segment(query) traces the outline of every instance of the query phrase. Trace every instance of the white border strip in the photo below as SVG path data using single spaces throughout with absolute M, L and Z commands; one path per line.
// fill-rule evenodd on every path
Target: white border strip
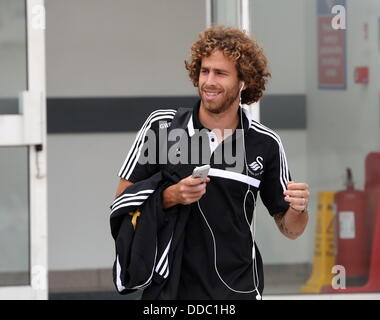
M 191 115 L 187 125 L 189 136 L 192 137 L 195 133 L 193 122 L 193 116 Z
M 277 133 L 259 123 L 252 121 L 251 126 L 252 124 L 252 129 L 258 132 L 265 134 L 269 136 L 276 141 L 279 147 L 279 154 L 280 162 L 279 166 L 280 174 L 280 182 L 284 190 L 288 189 L 287 188 L 287 184 L 289 181 L 289 171 L 285 153 L 281 140 Z
M 230 171 L 218 169 L 211 168 L 208 175 L 211 176 L 219 177 L 233 180 L 238 181 L 249 184 L 257 188 L 259 188 L 260 184 L 260 180 L 253 178 L 243 174 L 237 173 Z
M 211 27 L 213 22 L 212 19 L 212 0 L 205 0 L 206 8 L 206 28 L 207 28 Z
M 121 274 L 121 266 L 119 262 L 119 256 L 118 253 L 116 257 L 117 263 L 116 270 L 117 274 L 117 278 L 116 281 L 119 292 L 121 292 L 126 289 L 143 289 L 148 286 L 151 282 L 154 272 L 154 266 L 156 262 L 157 254 L 157 246 L 156 244 L 155 255 L 153 264 L 153 268 L 149 277 L 143 284 L 135 286 L 130 288 L 126 288 L 126 287 L 122 285 Z M 156 238 L 156 242 L 157 244 L 157 240 Z
M 137 206 L 141 205 L 144 201 L 139 201 L 141 202 L 127 202 L 117 206 L 116 207 L 112 209 L 111 213 L 112 215 L 115 211 L 120 209 L 121 208 L 133 206 Z M 147 196 L 146 196 L 142 198 L 144 198 L 145 199 L 149 197 Z
M 146 189 L 133 194 L 129 193 L 124 194 L 116 198 L 113 203 L 112 207 L 113 207 L 118 204 L 119 201 L 125 198 L 129 198 L 132 197 L 146 193 L 146 194 L 150 194 L 154 192 L 156 190 L 152 189 Z
M 165 262 L 160 272 L 159 273 L 162 277 L 165 271 L 165 274 L 168 268 L 168 262 L 169 264 L 168 260 L 168 256 L 166 256 Z
M 135 167 L 140 155 L 142 149 L 144 144 L 145 137 L 147 132 L 155 121 L 162 120 L 167 118 L 173 119 L 176 112 L 176 110 L 168 109 L 166 110 L 160 109 L 151 113 L 139 131 L 131 148 L 130 149 L 128 154 L 120 170 L 119 171 L 118 176 L 128 180 Z
M 150 195 L 150 193 L 146 194 L 141 194 L 137 196 L 128 196 L 114 203 L 111 207 L 111 208 L 113 212 L 115 208 L 121 204 L 129 202 L 133 200 L 142 200 L 147 199 Z
M 380 293 L 356 293 L 352 294 L 350 293 L 344 294 L 305 294 L 299 295 L 301 294 L 289 295 L 263 295 L 263 300 L 380 300 Z
M 121 292 L 126 289 L 125 286 L 122 285 L 121 276 L 121 268 L 119 260 L 119 255 L 117 255 L 116 258 L 116 274 L 117 272 L 116 280 L 117 288 L 119 292 Z
M 250 8 L 249 6 L 250 0 L 241 0 L 240 5 L 240 17 L 241 29 L 246 31 L 249 35 L 250 31 Z
M 170 248 L 171 243 L 173 235 L 172 235 L 167 245 L 167 246 L 164 251 L 155 269 L 156 272 L 158 273 L 161 266 L 161 265 L 168 254 L 168 252 Z

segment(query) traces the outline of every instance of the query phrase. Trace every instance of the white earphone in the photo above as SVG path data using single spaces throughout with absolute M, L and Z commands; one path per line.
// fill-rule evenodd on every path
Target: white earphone
M 243 207 L 246 220 L 251 232 L 251 236 L 253 244 L 252 250 L 253 262 L 253 275 L 255 290 L 257 294 L 256 296 L 256 300 L 261 300 L 262 298 L 259 291 L 259 279 L 257 271 L 256 255 L 255 248 L 255 240 L 256 218 L 255 210 L 256 206 L 256 201 L 253 193 L 251 189 L 249 184 L 247 184 L 248 187 L 246 192 L 243 203 Z M 249 169 L 246 157 L 244 130 L 242 111 L 242 104 L 241 93 L 245 84 L 242 80 L 242 86 L 240 90 L 240 119 L 243 131 L 242 135 L 244 152 L 244 160 L 246 171 L 247 177 L 249 174 Z M 249 223 L 246 212 L 245 205 L 248 194 L 251 194 L 254 201 L 252 216 L 253 228 L 252 232 L 252 225 Z
M 244 81 L 241 81 L 242 85 L 240 91 L 240 95 L 244 87 L 245 83 Z

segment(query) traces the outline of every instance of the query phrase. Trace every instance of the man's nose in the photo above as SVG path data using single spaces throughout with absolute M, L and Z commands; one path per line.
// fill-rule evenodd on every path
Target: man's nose
M 207 76 L 207 78 L 205 84 L 207 86 L 214 86 L 216 85 L 216 81 L 215 76 L 213 72 L 210 72 Z

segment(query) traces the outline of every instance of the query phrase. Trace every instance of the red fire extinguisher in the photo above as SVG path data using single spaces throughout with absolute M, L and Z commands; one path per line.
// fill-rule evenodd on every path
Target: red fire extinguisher
M 364 283 L 368 275 L 369 259 L 370 254 L 369 249 L 369 242 L 367 224 L 367 218 L 365 212 L 365 194 L 363 191 L 355 190 L 352 175 L 351 169 L 347 167 L 346 190 L 335 193 L 335 203 L 336 209 L 334 221 L 336 253 L 336 264 L 345 266 L 348 285 L 360 285 Z
M 365 189 L 366 197 L 366 211 L 369 218 L 367 228 L 371 243 L 372 241 L 374 228 L 374 224 L 376 220 L 376 214 L 377 206 L 380 200 L 380 152 L 374 152 L 368 154 L 365 161 L 366 175 Z

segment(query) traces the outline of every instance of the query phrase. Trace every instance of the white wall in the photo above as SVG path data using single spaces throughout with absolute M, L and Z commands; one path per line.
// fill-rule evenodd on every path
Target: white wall
M 266 94 L 305 94 L 306 88 L 305 55 L 305 21 L 304 17 L 305 7 L 303 0 L 288 0 L 284 1 L 272 0 L 254 0 L 253 5 L 253 24 L 251 32 L 263 48 L 268 60 L 272 76 L 269 82 Z M 310 242 L 312 238 L 313 230 L 309 226 L 303 235 L 296 241 L 289 240 L 283 236 L 263 205 L 260 200 L 257 210 L 257 240 L 264 262 L 268 264 L 285 263 L 303 263 L 309 261 Z M 281 137 L 287 157 L 289 167 L 293 180 L 299 182 L 308 182 L 306 154 L 307 134 L 306 130 L 278 130 L 277 132 Z
M 206 24 L 204 0 L 161 0 L 157 1 L 147 0 L 114 0 L 110 1 L 98 0 L 50 0 L 46 2 L 47 18 L 47 73 L 48 77 L 47 90 L 49 97 L 76 96 L 117 96 L 188 95 L 196 92 L 189 81 L 184 66 L 184 61 L 189 55 L 191 44 Z
M 267 94 L 307 94 L 307 130 L 279 130 L 287 154 L 289 166 L 294 180 L 307 182 L 311 186 L 312 195 L 310 223 L 304 235 L 295 241 L 285 240 L 262 205 L 258 206 L 257 237 L 265 263 L 295 263 L 311 262 L 313 251 L 317 192 L 342 189 L 346 165 L 353 169 L 358 188 L 362 188 L 364 181 L 364 160 L 367 153 L 380 148 L 379 74 L 380 64 L 377 35 L 377 18 L 380 14 L 380 2 L 373 0 L 347 2 L 348 16 L 347 42 L 348 64 L 348 86 L 346 90 L 318 90 L 316 5 L 314 0 L 288 0 L 280 2 L 273 0 L 256 0 L 254 30 L 268 57 L 273 75 Z M 205 24 L 204 1 L 129 1 L 114 1 L 112 6 L 102 8 L 102 1 L 61 2 L 56 0 L 47 2 L 48 16 L 47 44 L 48 62 L 48 96 L 97 96 L 170 95 L 191 94 L 195 92 L 187 77 L 182 61 L 188 56 L 189 47 Z M 108 208 L 117 184 L 116 174 L 132 142 L 134 134 L 85 134 L 81 135 L 49 135 L 49 265 L 52 270 L 91 268 L 109 268 L 113 259 L 113 244 L 110 238 Z M 353 83 L 354 67 L 367 62 L 371 66 L 370 84 L 365 87 Z M 362 34 L 364 21 L 369 23 L 369 40 L 364 42 Z M 143 13 L 146 18 L 146 26 L 136 16 Z M 121 31 L 134 29 L 135 35 Z M 173 11 L 164 10 L 170 2 Z
M 135 134 L 119 133 L 121 134 L 82 134 L 48 135 L 48 184 L 49 265 L 50 270 L 111 268 L 114 258 L 114 245 L 109 226 L 109 207 L 113 201 L 118 181 L 117 174 L 119 169 L 134 138 Z
M 189 1 L 182 0 L 148 1 L 113 1 L 108 7 L 103 0 L 62 1 L 50 0 L 46 2 L 47 12 L 47 88 L 49 97 L 82 96 L 134 96 L 195 94 L 195 90 L 188 79 L 183 64 L 184 59 L 188 57 L 190 46 L 205 25 L 205 0 Z M 49 239 L 49 270 L 110 268 L 114 258 L 114 250 L 109 228 L 109 205 L 112 200 L 118 180 L 116 174 L 133 140 L 135 134 L 96 134 L 64 135 L 52 134 L 48 135 Z M 273 75 L 268 92 L 272 94 L 305 94 L 305 22 L 303 18 L 304 5 L 302 0 L 289 0 L 282 2 L 271 0 L 256 0 L 258 16 L 254 18 L 255 35 L 263 46 L 268 57 Z M 292 263 L 308 261 L 313 231 L 309 231 L 297 241 L 286 240 L 277 229 L 273 220 L 260 203 L 258 209 L 257 238 L 265 263 Z M 302 130 L 280 130 L 292 175 L 295 181 L 308 181 L 306 161 L 306 132 Z M 288 255 L 295 251 L 297 255 Z
M 252 17 L 253 23 L 251 33 L 258 41 L 263 48 L 269 62 L 270 69 L 272 73 L 272 78 L 269 84 L 267 94 L 305 94 L 305 82 L 306 78 L 305 69 L 305 0 L 286 0 L 282 1 L 274 0 L 253 0 L 253 13 Z
M 192 95 L 196 92 L 189 80 L 183 63 L 188 57 L 191 44 L 205 26 L 205 0 L 127 0 L 79 0 L 50 0 L 46 2 L 47 20 L 46 41 L 47 63 L 47 97 L 119 96 Z M 114 257 L 114 249 L 109 226 L 109 206 L 112 202 L 118 181 L 117 173 L 133 141 L 135 134 L 48 134 L 48 194 L 49 270 L 58 270 L 111 268 Z

